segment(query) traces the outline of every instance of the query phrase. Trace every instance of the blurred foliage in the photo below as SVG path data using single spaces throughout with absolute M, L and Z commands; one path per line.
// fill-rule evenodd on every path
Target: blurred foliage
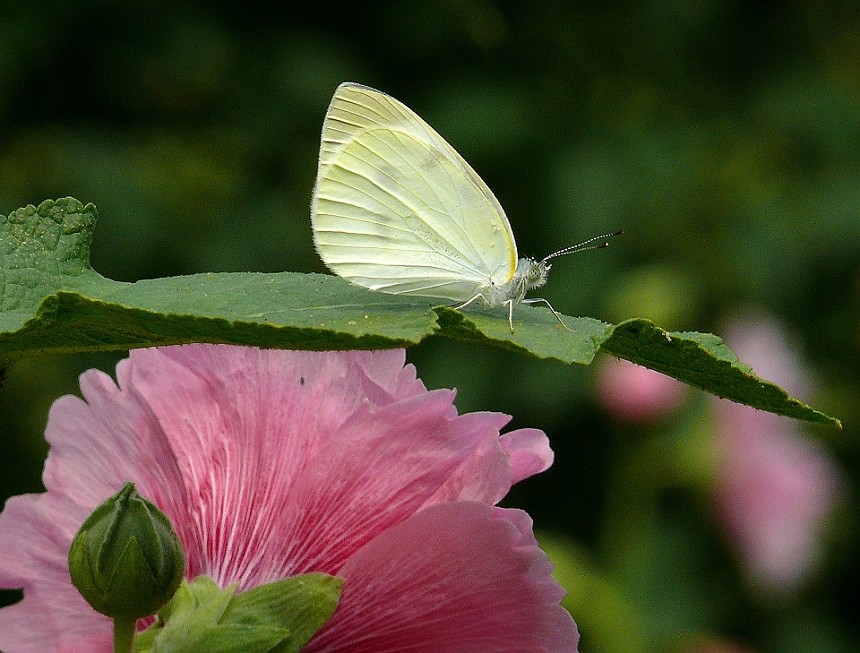
M 838 435 L 807 427 L 807 433 L 825 440 L 849 480 L 844 507 L 833 519 L 826 562 L 808 586 L 786 598 L 763 595 L 745 578 L 709 507 L 707 457 L 713 417 L 698 394 L 660 424 L 634 428 L 610 419 L 594 400 L 592 368 L 574 369 L 463 344 L 430 341 L 409 352 L 428 387 L 458 387 L 460 410 L 498 410 L 514 415 L 513 426 L 537 426 L 549 432 L 557 457 L 553 469 L 514 492 L 508 503 L 528 508 L 540 528 L 554 533 L 552 551 L 583 634 L 582 651 L 687 651 L 700 638 L 740 642 L 753 651 L 855 651 L 860 645 L 855 609 L 860 577 L 856 498 L 860 461 L 860 70 L 860 8 L 854 1 L 769 3 L 648 1 L 629 5 L 591 2 L 388 1 L 350 5 L 81 0 L 76 2 L 0 2 L 0 213 L 66 194 L 97 204 L 103 217 L 96 232 L 92 265 L 111 279 L 128 280 L 205 271 L 325 271 L 312 247 L 308 211 L 322 118 L 336 84 L 351 79 L 387 91 L 417 111 L 473 163 L 507 209 L 522 253 L 540 256 L 593 235 L 623 228 L 627 234 L 608 249 L 556 261 L 545 295 L 559 311 L 615 321 L 640 315 L 671 329 L 713 331 L 742 305 L 774 313 L 796 333 L 817 382 L 808 401 L 843 420 L 845 431 Z M 49 405 L 59 394 L 76 391 L 76 375 L 92 365 L 109 370 L 118 356 L 70 356 L 26 360 L 12 369 L 0 394 L 0 495 L 37 491 L 45 450 L 42 435 Z

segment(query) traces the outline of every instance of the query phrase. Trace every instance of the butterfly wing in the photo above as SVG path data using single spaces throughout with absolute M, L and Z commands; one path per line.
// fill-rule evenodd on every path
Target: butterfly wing
M 390 293 L 419 295 L 458 301 L 470 300 L 490 280 L 501 286 L 513 277 L 517 262 L 516 244 L 504 211 L 488 187 L 458 153 L 414 112 L 391 96 L 361 85 L 346 82 L 337 88 L 324 121 L 318 173 L 311 208 L 314 243 L 322 259 L 332 271 L 358 285 Z

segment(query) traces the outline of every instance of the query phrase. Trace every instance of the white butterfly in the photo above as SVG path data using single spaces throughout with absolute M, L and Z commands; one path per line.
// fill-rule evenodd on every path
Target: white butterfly
M 324 120 L 318 171 L 311 207 L 311 214 L 315 246 L 325 264 L 339 276 L 367 288 L 388 293 L 424 296 L 460 302 L 455 308 L 462 309 L 478 301 L 489 307 L 507 306 L 511 333 L 515 304 L 543 302 L 565 327 L 554 308 L 543 298 L 525 299 L 526 292 L 545 285 L 552 257 L 605 245 L 588 246 L 612 233 L 560 250 L 539 261 L 517 257 L 517 248 L 508 219 L 493 193 L 465 160 L 439 134 L 404 104 L 384 93 L 356 83 L 342 83 L 336 90 Z

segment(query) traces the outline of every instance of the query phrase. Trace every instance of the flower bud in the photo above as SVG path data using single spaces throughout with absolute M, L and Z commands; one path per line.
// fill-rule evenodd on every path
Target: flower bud
M 168 519 L 156 506 L 139 495 L 132 483 L 126 483 L 121 490 L 98 507 L 86 520 L 73 540 L 69 554 L 69 565 L 72 582 L 95 610 L 116 619 L 135 619 L 153 614 L 173 596 L 181 581 L 184 569 L 184 553 Z

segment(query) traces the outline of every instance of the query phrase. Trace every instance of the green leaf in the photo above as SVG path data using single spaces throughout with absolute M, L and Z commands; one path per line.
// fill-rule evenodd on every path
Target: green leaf
M 336 608 L 342 583 L 340 579 L 322 574 L 306 574 L 255 587 L 237 595 L 233 586 L 222 590 L 208 577 L 199 577 L 190 582 L 184 581 L 171 603 L 159 613 L 159 622 L 136 636 L 136 649 L 142 653 L 297 653 L 328 620 Z
M 232 598 L 235 587 L 230 587 L 222 591 L 209 578 L 204 587 L 196 588 L 194 582 L 183 581 L 171 606 L 160 617 L 164 620 L 151 628 L 155 634 L 150 641 L 143 633 L 138 638 L 138 648 L 143 648 L 142 643 L 151 643 L 151 652 L 156 653 L 173 653 L 198 651 L 218 625 Z
M 425 298 L 388 295 L 367 290 L 330 275 L 289 273 L 213 273 L 122 283 L 102 277 L 89 266 L 89 247 L 96 218 L 96 207 L 67 198 L 20 209 L 0 219 L 0 361 L 9 361 L 26 354 L 113 350 L 195 342 L 216 342 L 291 349 L 356 349 L 406 347 L 434 335 L 502 347 L 510 351 L 575 364 L 590 364 L 599 350 L 649 367 L 714 394 L 781 415 L 839 426 L 839 421 L 792 398 L 776 386 L 756 377 L 715 335 L 695 333 L 667 333 L 642 318 L 611 325 L 592 318 L 563 317 L 570 333 L 544 307 L 517 306 L 513 335 L 502 312 L 482 309 L 459 311 L 447 306 L 434 306 Z
M 237 596 L 226 612 L 225 619 L 237 624 L 253 623 L 286 629 L 290 636 L 273 649 L 273 653 L 297 653 L 329 619 L 337 606 L 342 580 L 338 578 L 321 574 L 313 573 L 289 578 L 253 588 Z
M 686 332 L 667 332 L 642 319 L 633 319 L 621 323 L 614 328 L 611 335 L 600 347 L 603 351 L 655 370 L 721 397 L 781 415 L 841 427 L 840 421 L 822 413 L 791 397 L 778 386 L 758 378 L 749 366 L 742 363 L 720 338 L 709 333 Z

